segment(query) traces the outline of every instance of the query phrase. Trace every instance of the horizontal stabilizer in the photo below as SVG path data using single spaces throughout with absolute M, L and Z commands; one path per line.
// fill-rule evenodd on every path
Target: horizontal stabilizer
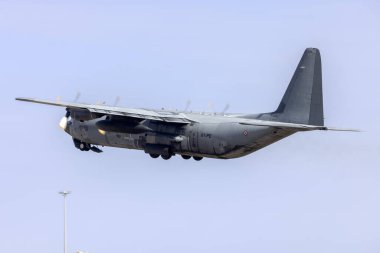
M 354 132 L 362 132 L 362 130 L 358 129 L 350 129 L 338 128 L 330 127 L 326 127 L 326 130 L 333 131 L 339 131 Z
M 356 129 L 347 129 L 337 128 L 322 126 L 309 125 L 305 124 L 291 123 L 285 122 L 271 121 L 255 120 L 251 120 L 247 119 L 239 122 L 239 124 L 243 125 L 262 126 L 286 129 L 297 131 L 311 131 L 315 130 L 336 131 L 343 131 L 356 132 L 360 132 L 360 130 Z

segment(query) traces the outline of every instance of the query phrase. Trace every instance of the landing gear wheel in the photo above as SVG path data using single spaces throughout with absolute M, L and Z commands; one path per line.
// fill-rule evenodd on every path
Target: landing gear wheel
M 191 156 L 187 155 L 181 155 L 183 159 L 187 160 L 191 158 Z
M 161 156 L 164 160 L 168 160 L 173 156 L 170 154 L 162 154 Z
M 79 144 L 79 149 L 82 151 L 89 151 L 90 149 L 90 145 L 86 143 L 82 142 Z
M 155 158 L 157 158 L 161 155 L 157 154 L 150 154 L 149 153 L 150 157 Z
M 203 157 L 199 157 L 195 156 L 192 158 L 197 161 L 199 161 L 203 159 Z

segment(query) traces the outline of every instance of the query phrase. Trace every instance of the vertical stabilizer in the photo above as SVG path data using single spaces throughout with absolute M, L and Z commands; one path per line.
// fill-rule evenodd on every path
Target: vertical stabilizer
M 322 126 L 324 124 L 323 107 L 322 84 L 321 59 L 319 50 L 315 48 L 307 48 L 302 57 L 283 97 L 276 111 L 272 115 L 274 119 L 280 121 Z

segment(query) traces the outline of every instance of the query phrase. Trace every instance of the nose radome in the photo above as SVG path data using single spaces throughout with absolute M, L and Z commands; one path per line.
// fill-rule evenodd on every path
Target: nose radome
M 63 117 L 60 121 L 59 124 L 60 128 L 63 128 L 61 129 L 66 130 L 67 125 L 68 121 L 67 117 Z

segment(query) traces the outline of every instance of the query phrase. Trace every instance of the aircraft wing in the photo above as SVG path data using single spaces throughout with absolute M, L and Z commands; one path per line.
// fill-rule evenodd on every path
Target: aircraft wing
M 90 112 L 95 113 L 133 118 L 142 119 L 146 119 L 165 122 L 172 123 L 186 124 L 194 122 L 186 117 L 186 115 L 179 113 L 164 111 L 156 111 L 145 109 L 136 109 L 130 108 L 116 107 L 105 105 L 98 105 L 81 103 L 45 100 L 29 98 L 16 98 L 16 100 L 20 101 L 36 103 L 57 106 L 64 107 L 72 109 L 86 109 Z
M 273 121 L 268 121 L 249 119 L 241 119 L 238 124 L 245 125 L 262 126 L 279 128 L 284 129 L 286 129 L 298 131 L 303 131 L 322 130 L 339 131 L 343 131 L 360 132 L 360 130 L 356 129 L 349 129 L 337 128 L 322 126 L 309 125 L 305 124 L 292 123 Z

